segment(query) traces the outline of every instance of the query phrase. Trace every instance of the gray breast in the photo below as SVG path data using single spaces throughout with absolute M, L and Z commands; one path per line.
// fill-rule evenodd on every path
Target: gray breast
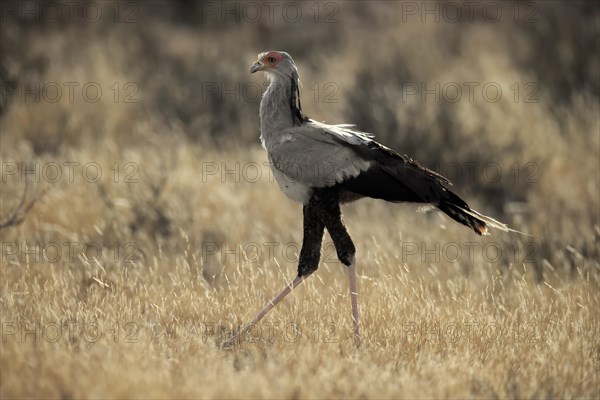
M 312 188 L 308 185 L 286 175 L 275 167 L 271 161 L 271 168 L 273 172 L 274 177 L 281 189 L 289 198 L 295 201 L 299 202 L 303 204 L 307 204 L 312 194 Z

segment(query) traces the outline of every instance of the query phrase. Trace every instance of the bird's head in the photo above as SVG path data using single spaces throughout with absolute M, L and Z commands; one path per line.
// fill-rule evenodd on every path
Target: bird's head
M 259 54 L 258 59 L 250 68 L 250 72 L 252 73 L 263 70 L 270 81 L 285 80 L 292 78 L 298 80 L 298 72 L 294 62 L 290 55 L 286 52 L 280 51 L 268 51 Z
M 279 84 L 279 88 L 289 96 L 289 102 L 293 120 L 296 126 L 309 121 L 309 118 L 303 114 L 300 99 L 300 85 L 298 71 L 294 62 L 290 55 L 286 52 L 280 51 L 268 51 L 259 54 L 258 59 L 250 68 L 251 73 L 259 71 L 263 71 L 271 83 L 271 88 L 275 84 Z

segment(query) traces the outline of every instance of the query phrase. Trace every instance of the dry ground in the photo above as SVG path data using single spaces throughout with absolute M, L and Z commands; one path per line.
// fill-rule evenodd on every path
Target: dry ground
M 27 185 L 26 200 L 41 196 L 20 225 L 1 228 L 0 299 L 0 397 L 9 398 L 600 398 L 600 176 L 598 6 L 540 6 L 538 23 L 524 26 L 512 22 L 448 24 L 396 23 L 394 2 L 379 8 L 349 2 L 340 4 L 339 25 L 198 23 L 196 9 L 148 6 L 139 25 L 78 24 L 61 26 L 2 20 L 1 82 L 96 82 L 105 92 L 98 103 L 63 96 L 56 102 L 4 95 L 0 112 L 2 180 L 0 223 L 11 215 Z M 226 352 L 217 346 L 244 323 L 294 276 L 302 231 L 300 206 L 285 198 L 270 175 L 263 150 L 257 145 L 257 100 L 208 94 L 204 84 L 262 84 L 262 77 L 245 75 L 255 53 L 270 47 L 291 50 L 305 80 L 303 104 L 310 115 L 327 122 L 354 121 L 390 145 L 447 174 L 459 163 L 456 188 L 474 207 L 534 236 L 497 232 L 483 239 L 437 212 L 416 213 L 416 207 L 365 200 L 344 207 L 345 220 L 357 247 L 363 348 L 354 352 L 346 274 L 327 237 L 321 267 L 235 348 Z M 499 101 L 402 101 L 402 82 L 468 82 L 497 82 L 510 94 L 510 84 L 533 82 L 539 90 L 536 103 L 524 103 L 506 95 Z M 324 91 L 326 82 L 337 84 L 336 103 L 325 103 L 323 93 L 311 102 L 313 82 Z M 124 103 L 127 82 L 135 83 L 137 103 Z M 502 179 L 490 178 L 488 166 L 502 172 Z M 116 81 L 122 86 L 117 102 L 111 87 Z

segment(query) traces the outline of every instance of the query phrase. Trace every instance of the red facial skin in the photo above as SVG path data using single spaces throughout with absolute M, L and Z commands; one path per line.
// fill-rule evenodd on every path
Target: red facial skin
M 262 61 L 265 66 L 273 67 L 283 59 L 283 57 L 279 52 L 275 51 L 269 51 L 262 59 Z

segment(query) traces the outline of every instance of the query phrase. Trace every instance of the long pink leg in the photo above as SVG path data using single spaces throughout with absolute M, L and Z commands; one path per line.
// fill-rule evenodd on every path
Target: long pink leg
M 358 295 L 356 281 L 356 270 L 355 259 L 353 259 L 351 265 L 348 267 L 349 285 L 351 299 L 352 313 L 354 328 L 354 338 L 355 344 L 357 349 L 359 349 L 361 344 L 361 340 L 359 330 L 359 324 L 358 301 Z
M 240 338 L 244 336 L 263 318 L 267 315 L 267 313 L 271 310 L 296 287 L 306 279 L 310 274 L 302 276 L 298 276 L 288 285 L 274 298 L 266 304 L 262 310 L 248 323 L 235 335 L 222 343 L 221 342 L 221 347 L 226 348 L 230 347 Z

